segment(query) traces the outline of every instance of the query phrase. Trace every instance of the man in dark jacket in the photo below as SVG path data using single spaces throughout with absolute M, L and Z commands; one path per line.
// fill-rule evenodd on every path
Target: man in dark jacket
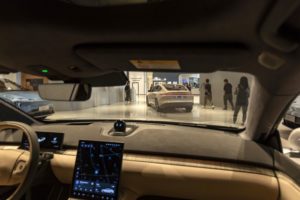
M 204 107 L 205 109 L 208 102 L 213 110 L 214 108 L 214 107 L 212 99 L 212 90 L 211 85 L 209 79 L 206 79 L 204 86 L 205 91 L 204 96 L 205 94 L 204 99 Z
M 224 110 L 227 110 L 227 104 L 228 100 L 231 106 L 232 110 L 234 110 L 233 100 L 232 85 L 233 84 L 229 83 L 228 79 L 224 79 Z

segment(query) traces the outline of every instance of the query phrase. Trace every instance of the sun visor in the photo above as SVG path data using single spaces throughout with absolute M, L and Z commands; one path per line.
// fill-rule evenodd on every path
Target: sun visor
M 106 44 L 80 45 L 74 48 L 76 54 L 85 61 L 95 66 L 103 71 L 164 71 L 168 72 L 177 71 L 190 72 L 194 71 L 201 72 L 212 72 L 218 70 L 226 70 L 226 67 L 231 69 L 240 67 L 240 61 L 250 60 L 249 51 L 245 46 L 231 43 L 229 44 L 213 45 L 157 45 L 153 44 L 143 45 L 126 45 Z

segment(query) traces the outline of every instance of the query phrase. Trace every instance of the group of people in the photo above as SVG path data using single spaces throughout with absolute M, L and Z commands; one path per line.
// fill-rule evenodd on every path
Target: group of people
M 236 123 L 238 114 L 241 108 L 242 110 L 242 123 L 244 124 L 246 120 L 247 111 L 248 107 L 248 101 L 250 94 L 250 89 L 247 77 L 243 76 L 244 77 L 241 77 L 240 81 L 234 93 L 236 96 L 236 101 L 234 106 L 233 99 L 233 95 L 232 84 L 227 80 L 229 79 L 224 79 L 224 89 L 223 87 L 224 93 L 223 99 L 224 103 L 224 110 L 227 110 L 227 106 L 228 102 L 230 103 L 232 110 L 234 110 L 233 118 L 233 122 Z M 208 80 L 207 78 L 204 85 L 204 91 L 205 89 L 204 96 L 204 107 L 205 109 L 208 104 L 210 104 L 211 108 L 214 108 L 212 97 L 212 89 L 209 78 Z

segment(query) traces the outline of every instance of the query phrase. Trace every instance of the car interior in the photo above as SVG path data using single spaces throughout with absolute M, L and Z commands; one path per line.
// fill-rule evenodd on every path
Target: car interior
M 73 102 L 84 101 L 90 98 L 93 87 L 124 86 L 128 80 L 125 72 L 164 72 L 211 73 L 219 71 L 233 73 L 246 73 L 253 76 L 246 126 L 242 128 L 229 128 L 225 126 L 179 123 L 172 121 L 111 119 L 73 119 L 41 120 L 33 117 L 5 101 L 0 100 L 0 199 L 19 200 L 37 200 L 42 199 L 57 200 L 78 199 L 163 200 L 237 199 L 252 200 L 300 200 L 300 166 L 283 153 L 278 127 L 287 109 L 300 92 L 300 1 L 296 0 L 225 0 L 69 0 L 1 0 L 0 5 L 0 74 L 20 72 L 46 77 L 56 83 L 40 85 L 39 94 L 43 99 Z M 299 146 L 300 134 L 292 140 Z

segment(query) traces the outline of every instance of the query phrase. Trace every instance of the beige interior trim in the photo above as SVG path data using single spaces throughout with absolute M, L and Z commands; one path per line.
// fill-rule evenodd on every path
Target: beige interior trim
M 4 186 L 5 185 L 9 185 L 10 181 L 10 178 L 14 168 L 16 162 L 18 158 L 19 157 L 20 157 L 22 153 L 16 150 L 9 150 L 1 151 L 0 149 L 0 185 Z
M 164 156 L 146 155 L 136 154 L 126 154 L 126 152 L 123 156 L 123 160 L 131 161 L 135 161 L 151 163 L 156 163 L 181 166 L 197 167 L 206 168 L 217 169 L 233 171 L 246 172 L 265 175 L 274 176 L 274 175 L 273 171 L 268 169 L 245 164 L 238 164 L 226 162 L 217 161 L 203 160 L 194 159 L 186 158 L 168 157 Z M 76 156 L 76 150 L 67 150 L 65 151 L 61 151 L 60 153 L 64 155 L 75 156 Z
M 244 169 L 236 166 L 231 166 L 231 169 L 227 168 L 223 169 L 217 164 L 213 167 L 194 166 L 182 165 L 176 158 L 173 163 L 171 158 L 158 157 L 154 158 L 140 155 L 138 156 L 130 155 L 126 154 L 123 161 L 123 165 L 121 181 L 121 200 L 133 200 L 145 195 L 154 195 L 190 199 L 217 199 L 246 200 L 251 199 L 268 200 L 277 199 L 278 195 L 278 186 L 276 178 L 272 175 L 271 170 L 266 170 L 267 174 L 260 174 L 252 173 L 256 170 L 250 172 L 240 171 Z M 51 162 L 53 172 L 62 183 L 70 184 L 72 179 L 75 160 L 75 155 L 62 155 L 56 154 Z M 186 159 L 182 159 L 182 163 L 189 163 Z M 140 157 L 144 157 L 142 162 Z M 197 163 L 195 159 L 193 164 Z
M 0 185 L 3 186 L 9 186 L 16 185 L 20 183 L 21 183 L 27 172 L 27 167 L 28 161 L 30 157 L 29 153 L 23 150 L 9 149 L 7 149 L 4 151 L 0 149 Z
M 283 200 L 299 200 L 300 198 L 300 187 L 290 178 L 286 175 L 281 172 L 276 172 L 278 179 L 280 187 L 280 199 Z

